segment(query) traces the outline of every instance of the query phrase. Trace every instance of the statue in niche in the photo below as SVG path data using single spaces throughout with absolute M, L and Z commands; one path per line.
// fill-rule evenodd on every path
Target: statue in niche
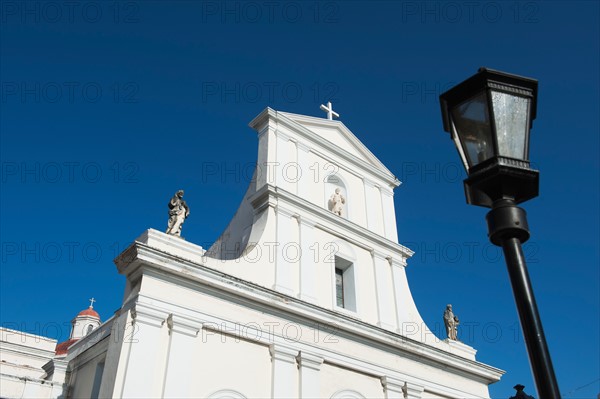
M 168 205 L 169 209 L 169 216 L 168 225 L 166 233 L 172 235 L 179 237 L 181 236 L 182 225 L 190 213 L 189 208 L 186 203 L 183 199 L 184 191 L 179 189 L 171 199 Z
M 451 304 L 447 304 L 443 317 L 448 339 L 456 341 L 458 340 L 457 335 L 458 333 L 457 328 L 460 323 L 458 317 L 454 315 Z
M 330 208 L 333 213 L 339 215 L 339 216 L 343 216 L 343 205 L 344 205 L 346 201 L 345 197 L 341 194 L 341 192 L 340 188 L 336 188 L 334 193 L 330 198 Z

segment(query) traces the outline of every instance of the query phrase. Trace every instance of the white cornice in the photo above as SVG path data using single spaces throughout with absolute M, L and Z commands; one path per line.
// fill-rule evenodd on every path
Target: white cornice
M 260 113 L 251 121 L 250 121 L 248 125 L 253 129 L 258 131 L 263 129 L 263 125 L 267 122 L 269 117 L 274 118 L 276 118 L 277 112 L 271 108 L 267 107 Z
M 39 360 L 45 360 L 53 358 L 56 352 L 23 345 L 10 342 L 2 342 L 2 351 L 6 351 L 15 354 L 25 354 L 30 357 L 36 358 Z
M 392 241 L 369 230 L 353 222 L 338 216 L 310 202 L 279 187 L 273 186 L 267 184 L 249 198 L 257 213 L 263 209 L 260 204 L 268 203 L 274 206 L 276 203 L 277 209 L 288 208 L 288 212 L 295 213 L 299 210 L 309 214 L 311 219 L 321 221 L 316 226 L 323 226 L 323 230 L 333 230 L 327 227 L 327 223 L 331 224 L 339 228 L 339 233 L 343 234 L 352 233 L 363 239 L 364 242 L 356 241 L 362 248 L 372 248 L 372 243 L 379 245 L 384 253 L 386 250 L 395 253 L 399 253 L 408 258 L 412 256 L 415 252 L 398 243 Z
M 286 317 L 301 318 L 308 324 L 317 322 L 322 325 L 334 325 L 339 332 L 351 339 L 414 359 L 431 364 L 443 365 L 453 369 L 458 373 L 490 383 L 498 380 L 504 371 L 442 350 L 336 312 L 302 301 L 298 299 L 207 267 L 152 248 L 140 242 L 134 242 L 138 257 L 128 265 L 123 265 L 122 272 L 127 275 L 136 274 L 163 275 L 178 285 L 184 286 L 189 285 L 220 296 L 225 295 L 235 299 L 244 298 L 250 307 Z M 158 302 L 154 302 L 154 307 L 158 307 Z

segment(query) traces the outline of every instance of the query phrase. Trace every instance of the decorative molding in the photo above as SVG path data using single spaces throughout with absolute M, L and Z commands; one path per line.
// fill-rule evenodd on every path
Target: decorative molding
M 306 142 L 300 141 L 299 140 L 297 141 L 296 142 L 298 150 L 300 150 L 308 153 L 308 152 L 312 151 L 311 150 L 310 146 L 305 143 Z
M 392 267 L 401 267 L 405 268 L 407 266 L 407 262 L 405 258 L 399 258 L 389 257 L 388 260 L 389 260 Z
M 299 353 L 297 349 L 286 347 L 282 345 L 278 344 L 272 344 L 268 347 L 273 360 L 279 360 L 288 363 L 296 364 L 296 359 Z
M 202 328 L 202 324 L 193 321 L 179 316 L 175 316 L 171 312 L 165 321 L 169 329 L 169 334 L 174 332 L 193 337 L 197 337 L 199 332 Z
M 273 186 L 263 187 L 268 193 L 268 195 L 277 198 L 277 201 L 280 205 L 282 202 L 286 203 L 286 207 L 299 209 L 310 214 L 310 217 L 316 220 L 321 220 L 329 222 L 343 230 L 340 232 L 343 234 L 353 233 L 368 242 L 372 242 L 380 246 L 384 249 L 410 257 L 415 253 L 406 247 L 353 222 L 338 216 L 329 211 L 291 193 L 279 187 L 275 188 Z M 370 245 L 362 244 L 363 247 Z M 318 225 L 323 225 L 323 223 L 318 223 Z
M 295 215 L 298 221 L 301 225 L 306 227 L 313 228 L 315 227 L 317 223 L 311 218 L 301 215 L 297 215 L 299 214 Z
M 404 385 L 403 390 L 405 397 L 405 399 L 421 399 L 424 391 L 424 387 L 416 384 L 406 382 Z
M 296 142 L 297 140 L 294 139 L 289 135 L 280 129 L 277 129 L 275 132 L 277 138 L 287 144 L 288 141 L 292 141 Z
M 255 215 L 258 215 L 268 207 L 276 209 L 277 205 L 277 198 L 269 193 L 276 190 L 275 186 L 271 185 L 267 183 L 262 186 L 257 192 L 248 197 L 248 199 L 254 210 Z
M 281 206 L 281 205 L 278 204 L 276 208 L 275 208 L 278 215 L 289 217 L 290 219 L 299 217 L 299 215 L 294 211 Z
M 269 107 L 267 107 L 258 115 L 251 121 L 249 123 L 249 127 L 260 132 L 261 134 L 265 124 L 269 125 L 268 124 L 270 118 L 276 118 L 278 112 Z
M 143 304 L 136 303 L 134 307 L 130 309 L 130 313 L 132 320 L 132 324 L 143 324 L 155 327 L 162 327 L 166 321 L 169 316 L 169 314 L 157 311 L 153 308 L 148 307 Z
M 319 371 L 322 364 L 323 364 L 324 360 L 323 358 L 315 355 L 300 351 L 296 357 L 299 366 L 309 368 L 313 370 Z
M 285 203 L 285 208 L 296 208 L 310 214 L 310 219 L 327 221 L 343 229 L 341 232 L 333 230 L 322 223 L 316 223 L 314 226 L 339 237 L 343 238 L 364 249 L 372 250 L 371 246 L 357 240 L 353 240 L 348 237 L 349 233 L 353 233 L 364 239 L 367 242 L 373 242 L 394 253 L 398 253 L 407 258 L 411 257 L 415 252 L 406 247 L 353 222 L 338 216 L 327 210 L 293 194 L 279 187 L 266 184 L 249 198 L 251 203 L 255 210 L 255 214 L 259 213 L 267 206 L 277 208 Z M 300 215 L 301 218 L 306 216 Z
M 365 177 L 363 178 L 363 182 L 366 187 L 373 188 L 379 188 L 380 186 L 376 183 L 369 179 Z
M 372 252 L 371 250 L 371 254 L 373 258 L 373 259 L 377 259 L 386 261 L 388 264 L 391 257 L 375 249 Z
M 371 188 L 376 186 L 375 182 L 370 179 L 363 177 L 363 184 L 367 187 Z
M 388 187 L 382 186 L 380 186 L 380 192 L 384 195 L 391 197 L 395 196 L 394 195 L 394 193 L 392 189 Z
M 386 394 L 386 399 L 399 399 L 404 398 L 405 394 L 404 392 L 405 382 L 398 379 L 387 376 L 382 376 L 381 381 L 382 385 Z

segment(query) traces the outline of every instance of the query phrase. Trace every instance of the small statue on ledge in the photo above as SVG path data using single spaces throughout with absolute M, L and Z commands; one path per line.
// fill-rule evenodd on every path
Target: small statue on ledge
M 460 323 L 458 317 L 454 315 L 452 309 L 452 305 L 448 304 L 444 313 L 443 317 L 448 339 L 458 341 L 457 335 L 458 333 L 457 328 Z
M 169 215 L 168 226 L 166 232 L 167 234 L 172 235 L 179 237 L 181 236 L 182 225 L 190 213 L 189 208 L 186 203 L 183 199 L 184 191 L 179 189 L 171 199 L 168 205 L 169 209 Z
M 334 195 L 333 193 L 330 198 L 331 210 L 334 214 L 336 214 L 340 216 L 343 216 L 343 205 L 346 201 L 345 197 L 341 194 L 340 189 L 341 188 L 337 188 L 336 187 Z
M 525 393 L 524 390 L 525 386 L 524 386 L 520 384 L 515 385 L 517 386 L 512 387 L 517 391 L 515 395 L 510 398 L 511 399 L 535 399 L 534 397 Z

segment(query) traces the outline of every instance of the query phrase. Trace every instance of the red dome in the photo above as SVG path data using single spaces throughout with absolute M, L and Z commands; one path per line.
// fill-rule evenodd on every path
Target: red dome
M 63 355 L 67 354 L 68 350 L 69 347 L 73 344 L 79 340 L 75 339 L 70 339 L 61 343 L 57 344 L 55 351 L 56 356 L 57 355 Z
M 100 320 L 100 317 L 98 313 L 90 307 L 90 308 L 85 309 L 80 312 L 79 313 L 77 316 L 87 316 L 94 317 Z

